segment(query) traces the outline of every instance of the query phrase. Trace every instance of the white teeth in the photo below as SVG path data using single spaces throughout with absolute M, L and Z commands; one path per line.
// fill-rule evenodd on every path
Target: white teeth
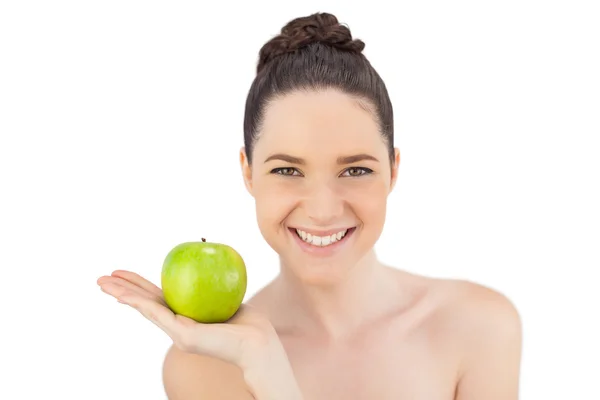
M 346 234 L 347 230 L 342 231 L 323 237 L 319 236 L 315 236 L 307 232 L 296 229 L 297 234 L 302 238 L 302 240 L 313 245 L 321 247 L 327 246 L 332 244 L 342 239 Z

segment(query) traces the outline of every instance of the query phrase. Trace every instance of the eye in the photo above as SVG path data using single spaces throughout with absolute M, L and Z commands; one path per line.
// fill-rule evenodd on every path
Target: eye
M 296 168 L 286 167 L 282 167 L 284 168 L 276 168 L 270 171 L 273 174 L 288 176 L 301 176 L 301 175 Z
M 341 175 L 343 176 L 356 177 L 373 173 L 373 170 L 363 167 L 351 167 L 344 171 L 345 172 Z

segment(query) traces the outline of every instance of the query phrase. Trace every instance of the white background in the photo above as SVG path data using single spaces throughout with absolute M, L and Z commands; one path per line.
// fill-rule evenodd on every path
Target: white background
M 252 200 L 243 187 L 238 162 L 245 97 L 253 78 L 259 48 L 292 18 L 320 11 L 332 12 L 366 43 L 365 53 L 386 81 L 395 108 L 396 142 L 402 156 L 398 186 L 389 200 L 389 218 L 377 250 L 383 262 L 424 275 L 470 279 L 504 292 L 520 310 L 524 326 L 521 399 L 600 399 L 600 347 L 598 271 L 600 264 L 600 169 L 598 139 L 600 132 L 600 16 L 592 1 L 475 1 L 363 2 L 333 1 L 212 3 L 210 7 L 189 1 L 14 1 L 0 4 L 0 250 L 1 260 L 0 399 L 165 399 L 161 379 L 162 360 L 170 342 L 153 324 L 100 291 L 95 279 L 116 269 L 131 269 L 159 284 L 163 258 L 176 243 L 204 238 L 229 243 L 243 255 L 249 268 L 249 297 L 277 273 L 277 258 L 257 231 Z

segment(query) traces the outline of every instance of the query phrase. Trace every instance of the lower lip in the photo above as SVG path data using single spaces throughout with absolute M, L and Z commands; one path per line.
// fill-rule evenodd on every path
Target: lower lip
M 293 228 L 288 228 L 290 233 L 303 251 L 315 256 L 325 257 L 330 256 L 336 252 L 345 245 L 353 234 L 356 229 L 355 227 L 349 229 L 344 237 L 332 244 L 325 246 L 317 246 L 310 244 L 306 242 L 301 239 Z

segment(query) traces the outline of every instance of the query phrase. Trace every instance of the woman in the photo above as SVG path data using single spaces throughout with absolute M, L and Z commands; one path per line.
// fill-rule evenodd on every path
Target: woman
M 170 400 L 203 399 L 334 399 L 513 400 L 518 398 L 521 339 L 520 319 L 513 305 L 501 294 L 471 282 L 425 278 L 381 264 L 372 250 L 384 226 L 387 198 L 396 183 L 400 156 L 393 144 L 393 108 L 382 80 L 361 52 L 365 43 L 352 38 L 349 30 L 332 15 L 320 13 L 291 21 L 261 49 L 257 72 L 247 99 L 244 126 L 245 145 L 239 154 L 245 185 L 255 200 L 258 224 L 265 240 L 281 257 L 280 275 L 248 301 L 231 320 L 223 324 L 200 324 L 173 313 L 165 306 L 160 288 L 130 271 L 117 271 L 98 280 L 102 290 L 138 310 L 174 339 L 164 363 L 164 385 Z

